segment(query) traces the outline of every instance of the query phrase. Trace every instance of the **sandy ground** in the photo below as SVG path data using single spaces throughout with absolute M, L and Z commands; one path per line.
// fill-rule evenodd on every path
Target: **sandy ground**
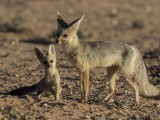
M 38 46 L 44 50 L 47 50 L 48 44 L 54 41 L 57 27 L 56 20 L 56 12 L 59 11 L 67 22 L 71 22 L 83 14 L 85 15 L 79 31 L 79 36 L 81 40 L 86 41 L 106 40 L 117 41 L 122 41 L 137 47 L 143 56 L 147 66 L 150 82 L 160 88 L 160 27 L 159 23 L 160 19 L 159 13 L 160 9 L 160 0 L 117 0 L 102 0 L 99 2 L 96 0 L 67 0 L 69 1 L 61 0 L 1 0 L 0 3 L 0 79 L 0 88 L 1 92 L 0 97 L 0 119 L 4 120 L 21 119 L 28 120 L 32 119 L 51 120 L 80 120 L 78 119 L 105 120 L 160 120 L 160 99 L 140 97 L 140 105 L 136 105 L 135 100 L 135 93 L 131 86 L 127 83 L 123 77 L 119 78 L 116 83 L 116 91 L 109 101 L 103 103 L 102 100 L 108 92 L 107 88 L 105 88 L 105 82 L 107 78 L 104 68 L 96 68 L 91 71 L 90 80 L 89 101 L 86 103 L 82 103 L 80 97 L 80 84 L 77 70 L 72 65 L 65 56 L 60 46 L 56 45 L 57 61 L 57 67 L 61 75 L 62 95 L 62 101 L 55 101 L 52 97 L 44 96 L 39 97 L 34 93 L 23 96 L 12 96 L 3 94 L 13 89 L 34 84 L 38 82 L 43 77 L 44 73 L 34 53 L 34 47 Z

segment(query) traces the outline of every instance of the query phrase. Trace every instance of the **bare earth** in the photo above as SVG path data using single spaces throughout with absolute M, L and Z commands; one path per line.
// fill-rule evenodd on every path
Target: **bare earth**
M 86 41 L 106 40 L 117 41 L 122 41 L 137 47 L 143 56 L 147 66 L 150 82 L 160 88 L 160 23 L 160 0 L 98 0 L 78 0 L 25 0 L 0 0 L 0 91 L 0 119 L 5 120 L 32 120 L 36 119 L 45 120 L 80 120 L 78 119 L 104 120 L 160 120 L 160 98 L 147 98 L 141 97 L 139 106 L 135 102 L 135 94 L 133 89 L 125 80 L 125 78 L 121 77 L 116 81 L 116 91 L 109 101 L 103 102 L 102 101 L 106 94 L 107 96 L 108 90 L 105 86 L 105 82 L 107 79 L 105 69 L 101 68 L 96 68 L 91 71 L 90 78 L 89 102 L 83 104 L 80 98 L 80 85 L 77 71 L 66 58 L 60 46 L 56 44 L 57 62 L 57 67 L 61 75 L 62 95 L 62 100 L 56 102 L 52 96 L 38 96 L 34 93 L 23 96 L 14 96 L 3 94 L 13 89 L 34 84 L 38 82 L 43 77 L 44 73 L 34 53 L 34 47 L 38 46 L 44 50 L 47 50 L 48 44 L 54 41 L 57 27 L 56 22 L 56 12 L 59 11 L 67 22 L 71 22 L 85 13 L 85 16 L 79 31 L 79 36 L 81 40 Z

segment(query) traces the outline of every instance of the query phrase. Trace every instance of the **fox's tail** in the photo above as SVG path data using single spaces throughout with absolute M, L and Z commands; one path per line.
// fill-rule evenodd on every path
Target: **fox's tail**
M 38 84 L 33 84 L 35 85 L 23 87 L 16 89 L 12 90 L 9 92 L 7 93 L 10 95 L 11 95 L 15 96 L 28 94 L 34 92 L 38 91 Z
M 160 90 L 159 88 L 155 86 L 150 83 L 148 77 L 145 63 L 144 63 L 143 59 L 138 50 L 134 47 L 133 48 L 135 53 L 136 51 L 137 56 L 136 54 L 135 65 L 136 66 L 134 70 L 134 76 L 133 74 L 134 79 L 137 84 L 139 88 L 139 91 L 140 95 L 147 97 L 155 97 L 160 96 Z

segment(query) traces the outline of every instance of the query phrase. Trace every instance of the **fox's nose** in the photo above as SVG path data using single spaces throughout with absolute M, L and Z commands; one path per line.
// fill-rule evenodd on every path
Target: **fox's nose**
M 58 36 L 56 39 L 56 43 L 60 43 L 59 42 Z
M 46 68 L 49 68 L 51 66 L 48 64 L 46 64 Z

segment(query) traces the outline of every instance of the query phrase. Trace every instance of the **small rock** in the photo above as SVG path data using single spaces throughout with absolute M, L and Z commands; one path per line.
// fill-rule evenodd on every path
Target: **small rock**
M 114 120 L 119 118 L 118 115 L 113 113 L 113 115 L 112 113 L 109 117 L 108 115 L 108 119 Z
M 94 110 L 97 112 L 100 110 L 97 108 Z
M 146 12 L 150 13 L 152 11 L 152 7 L 150 6 L 148 6 L 145 8 Z
M 63 106 L 64 111 L 69 111 L 69 110 L 68 106 Z
M 157 104 L 157 107 L 160 108 L 160 104 Z
M 34 100 L 31 96 L 27 95 L 26 96 L 30 103 L 34 103 Z
M 118 21 L 119 20 L 115 19 L 113 21 L 112 19 L 112 23 L 114 26 L 118 25 Z
M 19 78 L 20 76 L 17 74 L 15 74 L 15 77 Z
M 89 115 L 85 114 L 84 117 L 85 119 L 90 120 L 91 117 Z
M 111 99 L 107 102 L 112 103 L 114 102 L 114 99 Z
M 8 57 L 9 53 L 7 52 L 3 53 L 2 53 L 1 57 Z
M 118 13 L 117 9 L 113 8 L 112 10 L 111 8 L 109 15 L 112 17 L 116 17 Z
M 135 29 L 141 29 L 145 27 L 143 19 L 136 19 L 132 21 L 132 28 Z
M 53 100 L 55 99 L 54 95 L 50 95 L 50 99 Z
M 42 104 L 46 107 L 49 105 L 46 103 Z

